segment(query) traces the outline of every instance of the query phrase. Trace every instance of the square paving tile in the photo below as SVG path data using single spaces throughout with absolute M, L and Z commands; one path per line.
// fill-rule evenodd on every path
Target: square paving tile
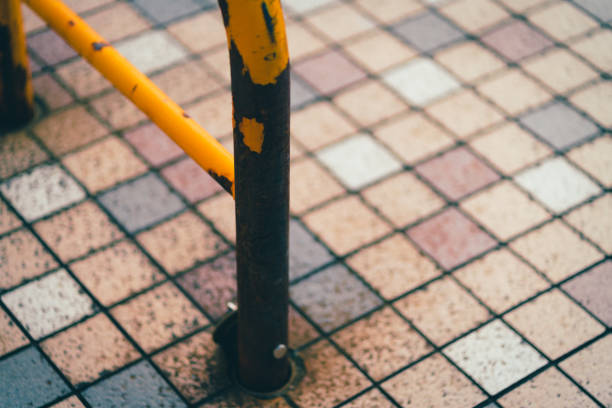
M 331 250 L 340 255 L 345 254 L 377 239 L 390 232 L 391 228 L 363 204 L 354 195 L 333 202 L 306 215 L 303 220 L 307 227 L 316 234 L 328 245 Z
M 414 114 L 410 114 L 385 123 L 374 130 L 375 136 L 382 141 L 394 152 L 410 165 L 452 145 L 454 140 L 444 131 L 421 115 Z
M 366 74 L 337 51 L 328 51 L 324 53 L 301 61 L 291 68 L 297 73 L 321 94 L 329 95 L 343 88 L 364 78 Z
M 83 150 L 71 154 L 67 156 L 62 160 L 67 169 L 77 178 L 78 178 L 91 193 L 95 193 L 108 188 L 120 182 L 134 177 L 143 173 L 147 170 L 146 165 L 131 152 L 130 148 L 125 143 L 114 137 L 111 137 L 90 146 Z
M 222 241 L 194 212 L 186 212 L 176 217 L 139 235 L 138 240 L 143 246 L 169 273 L 173 274 L 188 268 L 215 255 L 227 247 Z
M 490 188 L 473 195 L 461 203 L 461 208 L 464 210 L 501 240 L 506 241 L 517 234 L 526 230 L 548 219 L 549 215 L 542 207 L 533 201 L 510 181 L 503 181 Z
M 21 330 L 17 326 L 7 313 L 0 309 L 0 338 L 2 338 L 2 342 L 0 342 L 0 357 L 23 346 L 29 343 L 29 341 Z M 2 376 L 2 372 L 0 370 L 0 376 Z
M 306 13 L 316 9 L 320 8 L 333 2 L 333 0 L 311 0 L 306 2 L 299 0 L 287 0 L 283 3 L 292 11 L 299 14 Z
M 536 166 L 526 170 L 515 176 L 515 181 L 524 189 L 553 212 L 560 213 L 572 207 L 594 195 L 600 191 L 599 187 L 590 180 L 581 172 L 569 164 L 565 158 L 558 157 L 543 162 Z
M 33 128 L 34 133 L 47 147 L 52 152 L 57 155 L 61 155 L 74 149 L 85 145 L 107 134 L 108 130 L 96 119 L 82 107 L 78 106 L 54 114 L 46 117 L 36 124 Z
M 362 194 L 369 203 L 370 203 L 384 215 L 397 227 L 403 227 L 416 221 L 425 216 L 438 210 L 444 206 L 444 201 L 427 186 L 411 173 L 403 172 L 399 174 L 391 177 L 378 184 L 364 190 Z
M 599 82 L 572 95 L 569 99 L 573 104 L 585 112 L 597 121 L 601 125 L 608 128 L 612 127 L 612 118 L 610 101 L 612 101 L 612 83 L 608 82 Z
M 51 254 L 46 250 L 33 234 L 25 229 L 21 229 L 0 238 L 0 290 L 6 290 L 56 267 L 58 265 Z
M 101 376 L 118 369 L 138 358 L 139 354 L 127 340 L 104 314 L 98 314 L 92 318 L 52 337 L 43 342 L 41 346 L 43 350 L 73 385 L 83 385 L 97 379 Z
M 159 221 L 183 209 L 184 205 L 176 195 L 170 192 L 167 186 L 163 184 L 159 178 L 152 174 L 148 175 L 123 185 L 116 189 L 106 192 L 99 197 L 100 203 L 130 232 L 134 232 Z
M 84 198 L 86 194 L 73 179 L 57 165 L 42 165 L 27 173 L 24 173 L 5 182 L 0 185 L 0 190 L 16 209 L 27 221 L 32 221 L 65 207 Z
M 5 234 L 21 226 L 21 222 L 18 218 L 15 213 L 10 210 L 6 204 L 2 201 L 0 201 L 0 234 Z
M 86 258 L 70 264 L 70 268 L 77 277 L 103 305 L 109 306 L 164 279 L 164 277 L 138 248 L 131 241 L 123 240 Z
M 612 372 L 608 369 L 612 363 L 612 335 L 608 335 L 575 354 L 560 364 L 560 367 L 579 383 L 605 406 L 612 406 L 612 396 L 609 385 L 612 381 Z
M 589 12 L 596 16 L 598 18 L 603 21 L 608 21 L 612 20 L 612 10 L 609 3 L 605 0 L 575 0 L 575 3 L 579 5 Z
M 305 147 L 311 150 L 317 149 L 327 144 L 337 140 L 354 132 L 356 129 L 352 124 L 339 113 L 333 105 L 327 102 L 320 102 L 309 106 L 291 116 L 291 135 Z
M 181 156 L 184 152 L 173 141 L 154 124 L 147 124 L 130 131 L 125 134 L 125 139 L 147 160 L 154 166 L 158 166 L 166 162 Z
M 440 274 L 440 272 L 430 260 L 418 252 L 416 248 L 402 235 L 397 234 L 381 242 L 365 249 L 347 259 L 347 263 L 375 289 L 385 298 L 392 299 L 424 283 Z
M 486 75 L 506 67 L 504 62 L 487 49 L 474 42 L 463 42 L 438 52 L 435 56 L 436 61 L 438 62 L 451 72 L 464 81 L 472 82 Z M 472 61 L 468 64 L 464 63 L 466 61 Z
M 384 23 L 392 23 L 409 15 L 412 15 L 423 10 L 424 6 L 416 0 L 406 0 L 399 2 L 392 0 L 356 0 L 356 3 L 360 5 L 361 7 L 380 21 Z
M 178 162 L 163 169 L 161 173 L 164 178 L 180 193 L 191 202 L 199 201 L 208 197 L 222 190 L 219 184 L 191 158 L 186 158 Z
M 459 26 L 466 31 L 472 33 L 476 33 L 493 26 L 509 16 L 509 14 L 501 7 L 491 0 L 460 0 L 440 7 L 440 12 Z
M 466 195 L 475 191 L 497 180 L 499 176 L 485 164 L 465 148 L 457 148 L 416 167 L 416 172 L 433 184 L 439 190 L 452 200 L 458 200 Z
M 221 350 L 213 340 L 211 334 L 207 332 L 201 332 L 153 357 L 154 362 L 177 389 L 189 402 L 194 402 L 228 387 L 230 383 L 225 360 Z
M 212 222 L 216 230 L 220 232 L 228 241 L 235 243 L 236 239 L 235 206 L 235 202 L 230 194 L 222 194 L 209 199 L 205 201 L 198 206 L 198 211 L 205 217 Z
M 190 16 L 169 25 L 167 30 L 191 51 L 196 52 L 200 52 L 212 48 L 216 46 L 225 45 L 227 40 L 221 14 L 218 8 Z
M 39 235 L 47 244 L 62 260 L 67 261 L 86 254 L 100 247 L 123 237 L 122 232 L 109 219 L 93 201 L 86 201 L 52 217 L 35 224 L 34 228 Z
M 317 98 L 317 92 L 303 80 L 298 77 L 298 75 L 292 72 L 291 75 L 290 93 L 291 109 L 296 110 L 300 108 L 304 105 L 309 103 L 313 101 Z
M 612 218 L 610 210 L 612 207 L 612 194 L 607 194 L 590 203 L 587 204 L 566 216 L 566 220 L 594 242 L 608 254 L 612 254 L 612 237 L 610 233 L 612 230 Z
M 595 65 L 598 68 L 604 72 L 610 72 L 612 69 L 612 57 L 604 50 L 607 50 L 612 39 L 612 31 L 608 30 L 602 30 L 587 36 L 581 40 L 572 44 L 571 48 Z
M 566 50 L 558 48 L 555 48 L 540 57 L 530 59 L 522 65 L 524 69 L 555 91 L 559 93 L 564 93 L 598 77 L 597 73 L 585 63 Z
M 345 192 L 344 188 L 326 171 L 322 167 L 317 161 L 310 159 L 307 159 L 291 163 L 290 176 L 290 207 L 292 212 L 297 213 L 301 213 L 316 205 L 328 200 Z
M 459 83 L 445 70 L 439 65 L 431 60 L 423 58 L 416 58 L 411 60 L 407 63 L 394 68 L 388 71 L 383 74 L 383 79 L 385 83 L 395 90 L 410 103 L 419 106 L 424 106 L 459 88 Z
M 393 30 L 397 35 L 405 40 L 422 52 L 428 52 L 445 45 L 447 45 L 463 37 L 463 33 L 453 25 L 431 12 L 427 12 L 407 19 L 393 26 Z
M 300 406 L 308 407 L 323 406 L 334 406 L 370 386 L 371 384 L 364 375 L 329 343 L 323 340 L 302 351 L 303 358 L 309 362 L 308 369 L 304 378 L 299 386 L 289 392 L 289 396 Z
M 48 403 L 70 391 L 68 387 L 38 351 L 34 347 L 30 347 L 6 359 L 0 361 L 0 379 L 3 385 L 0 389 L 0 405 L 8 407 L 18 406 L 27 407 L 37 407 Z
M 35 90 L 35 95 L 36 95 L 43 100 L 50 110 L 53 110 L 67 105 L 73 101 L 73 100 L 69 93 L 65 90 L 49 75 L 45 74 L 37 77 L 32 80 L 32 85 Z
M 550 6 L 539 9 L 528 15 L 529 21 L 544 31 L 553 38 L 559 41 L 563 41 L 581 34 L 593 28 L 597 27 L 597 23 L 581 10 L 570 3 L 558 2 L 560 3 L 554 3 Z
M 58 36 L 53 30 L 48 30 L 28 38 L 28 45 L 47 65 L 54 65 L 58 63 L 74 57 L 77 55 L 75 51 L 66 44 L 62 38 Z
M 379 380 L 387 376 L 421 357 L 421 356 L 433 350 L 431 346 L 395 312 L 389 308 L 384 308 L 334 334 L 331 338 L 343 349 L 375 380 Z
M 469 220 L 454 208 L 450 208 L 409 230 L 408 234 L 414 241 L 437 261 L 444 269 L 451 269 L 496 245 L 496 241 L 480 230 L 476 224 Z
M 569 293 L 573 298 L 577 300 L 587 309 L 604 322 L 607 326 L 612 326 L 612 297 L 609 296 L 608 290 L 612 285 L 612 261 L 608 260 L 566 283 L 563 285 L 563 289 Z
M 544 358 L 499 320 L 495 320 L 449 346 L 443 352 L 447 355 L 461 368 L 491 394 L 495 394 L 547 363 Z
M 455 406 L 474 406 L 487 397 L 461 373 L 439 354 L 436 354 L 384 382 L 382 386 L 394 399 L 404 406 L 429 406 L 434 407 Z
M 608 134 L 601 137 L 592 142 L 586 143 L 579 147 L 570 151 L 567 155 L 570 159 L 584 169 L 594 177 L 601 183 L 608 188 L 612 187 L 612 135 Z
M 85 408 L 85 405 L 81 402 L 77 396 L 72 396 L 57 403 L 52 406 L 52 408 Z
M 115 48 L 133 64 L 138 69 L 144 73 L 147 74 L 172 64 L 185 57 L 187 54 L 186 50 L 166 32 L 159 30 L 150 30 L 138 36 L 127 39 L 116 44 Z M 162 1 L 154 1 L 161 4 Z
M 401 163 L 390 154 L 387 149 L 378 143 L 371 137 L 365 134 L 358 134 L 316 152 L 316 156 L 348 189 L 358 190 L 401 169 Z
M 90 102 L 90 104 L 101 118 L 107 122 L 116 129 L 124 129 L 135 125 L 147 119 L 146 115 L 140 110 L 128 99 L 117 91 L 113 91 L 102 96 Z
M 556 359 L 603 332 L 605 328 L 558 290 L 554 290 L 544 294 L 504 316 L 505 320 L 522 334 L 536 347 L 552 359 Z
M 87 97 L 95 95 L 111 87 L 110 82 L 106 79 L 84 59 L 77 59 L 74 61 L 62 65 L 55 70 L 57 74 L 67 86 L 71 88 L 75 92 L 77 96 L 83 97 Z
M 412 58 L 417 53 L 393 35 L 381 30 L 369 31 L 367 35 L 361 36 L 348 44 L 344 47 L 344 51 L 363 66 L 371 72 L 377 73 Z M 368 9 L 369 12 L 374 10 Z
M 389 408 L 393 408 L 394 406 L 381 392 L 376 389 L 372 389 L 374 390 L 368 392 L 347 404 L 342 407 L 349 408 L 366 408 L 370 407 Z
M 35 339 L 41 338 L 74 322 L 94 312 L 94 306 L 90 298 L 85 294 L 74 280 L 69 276 L 65 270 L 59 270 L 38 280 L 29 283 L 2 296 L 2 300 L 15 316 Z
M 503 120 L 503 116 L 490 105 L 480 98 L 472 91 L 466 90 L 452 95 L 427 107 L 426 112 L 445 126 L 461 139 L 465 139 L 472 134 Z
M 529 129 L 546 141 L 552 146 L 557 149 L 565 149 L 598 132 L 598 128 L 593 123 L 582 116 L 565 104 L 560 102 L 556 102 L 551 104 L 530 112 L 520 118 L 520 122 Z
M 228 136 L 232 134 L 232 108 L 231 93 L 226 91 L 207 98 L 190 106 L 187 113 L 199 124 L 205 128 L 212 136 L 218 139 Z
M 186 406 L 171 388 L 149 363 L 143 361 L 85 390 L 83 397 L 94 407 L 99 408 L 142 407 L 160 407 L 177 408 Z
M 151 352 L 165 345 L 176 338 L 183 336 L 208 323 L 208 321 L 172 283 L 166 283 L 131 300 L 112 309 L 111 314 L 133 339 L 147 352 Z
M 221 318 L 228 311 L 227 303 L 231 301 L 235 301 L 236 295 L 236 265 L 235 254 L 232 252 L 203 265 L 179 277 L 177 281 L 207 313 L 215 319 Z
M 488 98 L 498 106 L 511 115 L 516 115 L 526 110 L 540 105 L 549 100 L 551 96 L 546 90 L 518 70 L 512 69 L 503 72 L 491 78 L 487 78 L 477 86 L 477 91 L 482 95 Z
M 525 383 L 500 399 L 499 401 L 504 407 L 511 408 L 517 408 L 525 406 L 536 406 L 553 404 L 559 407 L 586 407 L 593 408 L 598 406 L 591 399 L 555 368 L 551 368 Z
M 432 283 L 400 300 L 395 303 L 396 308 L 404 315 L 434 343 L 440 346 L 482 323 L 490 317 L 488 311 L 484 308 L 462 288 L 449 278 L 443 278 Z
M 112 6 L 85 18 L 85 22 L 88 24 L 106 40 L 112 42 L 124 37 L 140 32 L 150 27 L 150 25 L 130 4 L 119 4 Z
M 298 222 L 293 219 L 290 223 L 289 248 L 289 275 L 291 280 L 299 278 L 313 270 L 331 261 L 333 257 L 325 248 L 321 243 L 317 242 L 307 229 Z
M 301 309 L 326 331 L 330 331 L 348 322 L 380 305 L 381 301 L 362 283 L 343 266 L 338 264 L 327 268 L 291 287 L 291 298 Z
M 493 30 L 485 35 L 482 39 L 484 43 L 498 52 L 509 60 L 515 62 L 538 52 L 553 44 L 550 40 L 521 21 L 515 20 Z
M 191 102 L 196 99 L 205 95 L 213 93 L 221 88 L 219 81 L 213 76 L 202 61 L 198 59 L 189 61 L 183 64 L 175 65 L 171 68 L 159 74 L 152 77 L 152 79 L 172 100 L 181 105 Z M 221 16 L 218 19 L 222 21 Z
M 530 267 L 520 260 L 506 249 L 502 249 L 490 253 L 481 259 L 477 260 L 458 270 L 454 274 L 458 279 L 492 310 L 497 313 L 501 313 L 538 292 L 546 289 L 550 285 Z
M 308 23 L 334 42 L 340 42 L 374 27 L 373 22 L 355 8 L 347 4 L 340 3 L 340 4 L 310 15 L 303 20 Z
M 507 123 L 502 126 L 494 129 L 477 138 L 471 140 L 470 144 L 472 148 L 483 156 L 494 166 L 503 173 L 508 174 L 512 174 L 534 162 L 545 157 L 551 153 L 551 149 L 514 123 Z
M 16 132 L 14 133 L 4 134 L 0 140 L 0 179 L 6 179 L 19 172 L 27 169 L 46 160 L 48 156 L 34 141 L 23 132 Z
M 602 254 L 575 233 L 560 221 L 554 221 L 538 229 L 527 234 L 512 242 L 510 246 L 539 270 L 545 274 L 554 282 L 560 281 L 578 272 L 602 258 Z M 566 250 L 571 247 L 571 251 Z
M 145 11 L 145 13 L 151 17 L 157 22 L 163 23 L 188 14 L 198 10 L 200 8 L 199 5 L 191 0 L 176 0 L 170 3 L 163 0 L 135 0 L 134 3 Z

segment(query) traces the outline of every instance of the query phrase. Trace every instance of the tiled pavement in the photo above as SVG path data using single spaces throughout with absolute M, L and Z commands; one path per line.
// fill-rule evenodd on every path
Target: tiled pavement
M 304 356 L 309 372 L 300 386 L 283 398 L 262 403 L 241 394 L 227 381 L 225 361 L 211 339 L 211 328 L 234 296 L 233 201 L 179 149 L 25 8 L 38 116 L 31 126 L 0 138 L 0 407 L 474 407 L 612 407 L 612 81 L 612 2 L 603 0 L 285 0 L 293 67 L 291 275 L 291 344 Z M 213 0 L 66 0 L 80 14 L 226 145 L 231 145 L 229 74 L 222 22 Z

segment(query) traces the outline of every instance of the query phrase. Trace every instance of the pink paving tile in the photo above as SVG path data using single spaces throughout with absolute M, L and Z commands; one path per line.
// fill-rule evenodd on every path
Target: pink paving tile
M 409 230 L 408 234 L 414 241 L 434 258 L 446 269 L 451 269 L 496 245 L 495 241 L 454 208 L 449 208 L 440 214 Z
M 161 173 L 164 178 L 176 189 L 191 202 L 199 201 L 208 197 L 222 190 L 218 183 L 211 178 L 197 163 L 190 158 L 186 158 L 163 169 Z
M 355 82 L 365 77 L 364 72 L 347 60 L 343 55 L 336 51 L 328 51 L 326 53 L 310 58 L 299 63 L 293 68 L 298 74 L 312 85 L 315 89 L 324 94 L 330 94 Z
M 483 42 L 491 47 L 507 58 L 512 61 L 517 61 L 534 54 L 551 45 L 551 41 L 530 27 L 526 23 L 519 21 L 515 21 L 504 25 L 490 32 L 483 37 Z
M 612 326 L 612 297 L 609 292 L 612 287 L 612 260 L 608 260 L 563 285 L 563 289 L 567 291 L 570 295 L 581 303 L 586 308 L 603 321 L 608 327 Z
M 464 148 L 458 148 L 433 159 L 417 167 L 416 171 L 431 182 L 437 188 L 452 200 L 456 200 L 491 183 L 499 178 L 497 174 L 471 153 Z
M 48 73 L 35 78 L 32 82 L 35 94 L 41 98 L 51 110 L 64 106 L 72 102 L 72 98 Z
M 181 156 L 182 150 L 164 133 L 154 124 L 146 124 L 135 129 L 125 134 L 125 138 L 135 147 L 138 152 L 154 166 L 158 166 L 168 161 Z

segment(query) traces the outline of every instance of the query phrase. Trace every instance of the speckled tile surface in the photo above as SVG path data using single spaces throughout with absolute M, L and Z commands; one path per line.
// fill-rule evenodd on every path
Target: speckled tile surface
M 229 379 L 227 361 L 211 337 L 213 326 L 236 298 L 234 201 L 167 136 L 24 5 L 23 9 L 37 113 L 31 124 L 11 132 L 0 130 L 0 406 L 43 408 L 124 407 L 247 408 L 436 407 L 499 408 L 548 406 L 612 407 L 610 367 L 612 352 L 612 190 L 612 33 L 610 0 L 280 0 L 284 8 L 292 70 L 290 210 L 290 346 L 302 352 L 308 373 L 300 385 L 281 398 L 262 401 L 242 393 Z M 232 150 L 231 90 L 227 48 L 222 16 L 215 0 L 64 0 L 222 144 Z

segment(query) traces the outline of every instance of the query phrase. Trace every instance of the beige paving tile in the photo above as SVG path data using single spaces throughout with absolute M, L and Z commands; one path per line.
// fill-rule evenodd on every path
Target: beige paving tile
M 516 12 L 520 12 L 525 11 L 531 8 L 543 3 L 548 0 L 501 0 L 501 4 L 502 3 L 512 10 Z
M 168 26 L 168 31 L 188 48 L 191 52 L 200 52 L 217 46 L 226 45 L 227 40 L 222 18 L 221 13 L 217 10 L 210 10 L 173 23 Z
M 24 334 L 17 326 L 7 313 L 0 309 L 0 356 L 1 356 L 19 348 L 29 343 L 29 342 Z
M 72 397 L 66 399 L 58 403 L 53 405 L 52 408 L 85 408 L 85 404 L 84 406 L 81 401 L 76 396 L 72 396 Z
M 307 226 L 314 232 L 337 254 L 345 254 L 379 238 L 391 231 L 390 227 L 365 206 L 356 197 L 352 196 L 336 201 L 306 215 L 303 219 Z
M 596 407 L 596 404 L 568 379 L 555 368 L 551 368 L 525 383 L 500 399 L 499 402 L 505 407 L 509 408 L 532 407 L 553 405 L 560 408 L 585 407 Z
M 123 237 L 123 233 L 115 226 L 104 212 L 92 201 L 86 201 L 70 209 L 45 220 L 39 222 L 33 227 L 40 236 L 59 257 L 66 262 L 77 257 L 84 255 L 93 250 Z
M 560 367 L 579 383 L 605 406 L 612 406 L 612 392 L 609 386 L 612 381 L 612 372 L 608 369 L 612 363 L 612 335 L 608 335 L 575 354 L 560 364 Z
M 539 349 L 553 360 L 570 351 L 603 332 L 606 328 L 596 321 L 566 296 L 557 289 L 544 294 L 504 316 L 504 319 L 514 327 Z
M 50 110 L 54 110 L 67 105 L 73 101 L 73 100 L 69 93 L 56 82 L 49 74 L 46 74 L 32 79 L 32 84 L 35 94 L 36 95 L 43 100 Z
M 218 139 L 232 134 L 232 110 L 231 93 L 225 91 L 205 99 L 189 107 L 186 111 L 192 118 L 213 136 Z
M 64 157 L 62 161 L 66 167 L 76 178 L 80 180 L 91 193 L 95 193 L 108 188 L 118 183 L 144 173 L 147 169 L 146 165 L 137 157 L 133 153 L 126 143 L 115 137 L 110 137 L 81 150 Z
M 609 72 L 612 71 L 612 57 L 608 51 L 612 42 L 612 31 L 608 30 L 601 30 L 589 35 L 582 39 L 571 44 L 570 47 L 579 54 L 583 56 L 601 70 L 605 72 Z
M 374 27 L 374 25 L 372 21 L 353 7 L 347 4 L 341 4 L 339 6 L 328 8 L 318 13 L 310 15 L 304 20 L 333 41 L 338 42 L 365 31 Z
M 292 61 L 296 61 L 305 56 L 310 55 L 321 50 L 325 47 L 324 42 L 317 37 L 302 23 L 290 20 L 286 20 L 286 29 L 288 42 L 289 52 Z
M 111 87 L 111 83 L 107 80 L 94 68 L 84 59 L 78 59 L 56 68 L 56 72 L 59 76 L 68 86 L 72 88 L 79 97 L 87 97 L 92 96 L 102 91 Z
M 528 20 L 554 38 L 559 41 L 563 41 L 581 34 L 599 25 L 586 14 L 570 3 L 560 2 L 553 2 L 548 6 L 537 10 L 527 16 Z
M 432 350 L 431 346 L 397 314 L 391 308 L 384 308 L 333 335 L 332 339 L 354 359 L 374 380 L 380 380 L 421 357 Z
M 291 211 L 295 213 L 301 213 L 310 208 L 327 200 L 344 193 L 344 188 L 336 181 L 318 164 L 313 160 L 308 158 L 304 160 L 293 162 L 291 166 L 290 177 L 290 203 Z
M 423 361 L 383 383 L 382 387 L 403 406 L 418 406 L 443 407 L 474 406 L 487 397 L 461 373 L 439 354 L 435 354 Z
M 365 376 L 332 346 L 327 341 L 323 340 L 311 346 L 301 353 L 305 361 L 309 361 L 308 369 L 305 376 L 300 385 L 287 394 L 300 406 L 321 408 L 335 405 L 371 385 Z
M 363 66 L 371 72 L 377 73 L 407 60 L 415 56 L 416 52 L 411 48 L 399 40 L 394 36 L 377 28 L 376 30 L 371 30 L 353 41 L 345 45 L 344 51 Z
M 124 96 L 116 91 L 115 91 L 91 101 L 91 104 L 102 118 L 110 123 L 110 125 L 117 129 L 122 129 L 136 124 L 142 121 L 146 118 L 145 114 L 140 111 L 135 105 Z
M 503 120 L 503 116 L 489 104 L 484 101 L 472 91 L 466 90 L 455 94 L 426 108 L 426 112 L 441 123 L 447 128 L 460 138 L 464 139 L 476 132 L 488 127 Z
M 366 200 L 376 208 L 392 222 L 397 227 L 404 227 L 409 224 L 415 222 L 421 218 L 438 210 L 444 206 L 444 201 L 437 195 L 426 185 L 415 177 L 413 173 L 403 172 L 399 174 L 391 177 L 378 184 L 364 190 L 362 194 Z
M 549 284 L 530 267 L 515 256 L 506 249 L 502 249 L 490 253 L 481 259 L 477 260 L 458 270 L 454 274 L 457 278 L 491 309 L 497 313 L 501 313 L 538 292 L 548 288 Z
M 517 70 L 509 70 L 490 79 L 487 79 L 477 86 L 477 90 L 483 95 L 491 100 L 505 111 L 511 115 L 515 115 L 530 108 L 532 108 L 542 104 L 550 99 L 550 95 L 541 87 L 532 80 L 528 78 Z
M 495 25 L 510 15 L 501 7 L 491 0 L 459 0 L 443 6 L 439 9 L 442 13 L 466 31 L 472 33 L 477 33 Z
M 463 42 L 445 49 L 439 52 L 435 55 L 435 59 L 446 68 L 464 81 L 471 82 L 505 67 L 504 62 L 486 49 L 474 42 L 470 41 L 468 42 Z M 470 63 L 465 63 L 465 61 L 470 61 Z
M 554 282 L 560 281 L 572 275 L 599 260 L 603 256 L 595 248 L 582 239 L 560 221 L 553 221 L 531 232 L 512 242 L 510 246 L 537 268 L 544 273 Z
M 183 336 L 207 324 L 209 322 L 172 283 L 166 283 L 131 300 L 112 309 L 111 314 L 133 339 L 147 352 L 151 352 L 165 345 L 176 338 Z
M 79 279 L 103 305 L 109 306 L 136 292 L 144 289 L 157 282 L 164 280 L 163 276 L 134 244 L 127 240 L 123 240 L 112 246 L 71 264 L 70 268 Z
M 607 134 L 602 137 L 571 150 L 567 155 L 570 159 L 584 169 L 608 188 L 612 187 L 612 135 Z
M 376 389 L 374 389 L 361 396 L 347 404 L 342 407 L 349 408 L 368 408 L 372 407 L 387 408 L 391 408 L 395 406 L 380 392 Z
M 375 136 L 385 143 L 391 150 L 395 152 L 404 160 L 409 164 L 419 161 L 439 151 L 449 147 L 453 144 L 453 140 L 448 134 L 421 115 L 415 114 L 410 114 L 396 119 L 378 127 L 374 131 Z
M 481 306 L 465 291 L 449 278 L 443 278 L 432 283 L 420 290 L 396 302 L 394 306 L 432 341 L 438 345 L 442 345 L 476 326 L 490 317 L 486 309 Z
M 0 178 L 7 179 L 17 173 L 34 166 L 46 160 L 48 156 L 31 138 L 27 136 L 25 132 L 12 132 L 14 133 L 4 134 L 0 140 Z
M 114 371 L 138 358 L 139 354 L 136 350 L 104 314 L 99 314 L 44 341 L 41 346 L 43 350 L 66 376 L 71 383 L 75 385 L 92 382 L 106 373 Z
M 227 247 L 221 240 L 205 223 L 192 212 L 186 212 L 148 231 L 141 233 L 137 239 L 143 246 L 169 273 L 173 274 L 186 269 L 215 255 Z
M 228 240 L 235 243 L 236 239 L 235 208 L 235 203 L 232 197 L 228 194 L 222 194 L 209 199 L 198 206 L 198 211 L 211 221 L 216 229 Z
M 409 15 L 411 15 L 423 10 L 424 7 L 417 0 L 406 0 L 399 2 L 395 0 L 357 0 L 356 3 L 360 5 L 363 9 L 380 21 L 388 24 L 399 20 Z
M 565 217 L 568 222 L 586 235 L 590 239 L 602 248 L 607 254 L 612 254 L 612 198 L 612 194 L 607 194 L 577 209 Z
M 310 150 L 315 150 L 352 133 L 357 129 L 344 118 L 340 115 L 330 103 L 326 102 L 321 102 L 309 106 L 301 111 L 292 114 L 291 121 L 291 135 L 305 147 Z
M 85 18 L 85 22 L 88 24 L 97 32 L 108 41 L 112 42 L 117 40 L 144 30 L 150 27 L 150 23 L 143 17 L 132 7 L 128 4 L 124 3 L 119 3 L 111 7 L 106 8 L 99 12 Z
M 4 202 L 0 201 L 0 234 L 4 234 L 21 226 L 21 222 L 18 218 L 8 207 Z
M 612 101 L 612 83 L 608 82 L 599 82 L 572 95 L 569 99 L 573 104 L 584 111 L 605 127 L 612 127 L 612 104 L 609 102 Z
M 220 89 L 220 84 L 206 68 L 201 60 L 193 60 L 173 67 L 151 78 L 156 85 L 157 85 L 174 101 L 179 104 L 184 104 L 204 95 L 214 92 Z

